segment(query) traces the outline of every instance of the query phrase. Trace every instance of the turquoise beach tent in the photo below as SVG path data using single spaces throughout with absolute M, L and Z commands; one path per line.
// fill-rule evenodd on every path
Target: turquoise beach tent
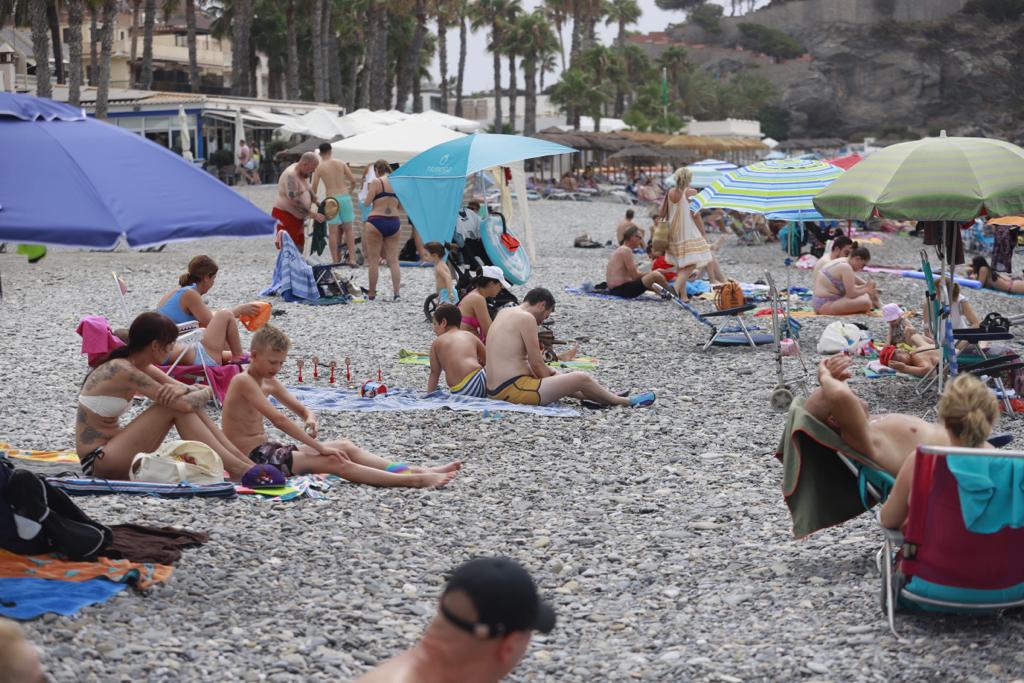
M 575 153 L 575 149 L 544 140 L 514 135 L 477 133 L 437 145 L 412 158 L 388 176 L 397 195 L 424 242 L 436 241 L 445 242 L 450 241 L 454 233 L 456 218 L 462 202 L 466 178 L 474 173 L 528 159 L 546 156 Z

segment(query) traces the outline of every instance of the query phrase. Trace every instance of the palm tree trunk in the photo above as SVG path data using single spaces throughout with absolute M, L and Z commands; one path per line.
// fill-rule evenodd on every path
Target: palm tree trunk
M 465 16 L 461 16 L 459 22 L 460 47 L 458 64 L 456 82 L 456 93 L 455 116 L 463 116 L 463 94 L 464 80 L 467 52 L 467 21 Z
M 372 32 L 372 71 L 368 74 L 369 98 L 369 106 L 373 109 L 389 109 L 390 99 L 388 59 L 388 34 L 390 26 L 390 18 L 387 8 L 378 6 L 373 9 Z
M 559 47 L 559 52 L 561 61 L 562 71 L 566 71 L 566 54 L 563 34 L 562 31 L 564 23 L 560 14 L 555 19 L 555 27 L 557 39 Z M 543 80 L 543 69 L 540 76 Z
M 145 0 L 144 11 L 144 25 L 143 48 L 142 64 L 140 76 L 140 87 L 147 90 L 152 88 L 153 74 L 153 41 L 157 8 L 156 0 Z
M 247 41 L 248 47 L 248 58 L 247 63 L 249 68 L 248 79 L 248 92 L 251 97 L 260 97 L 260 90 L 257 82 L 260 77 L 260 68 L 259 70 L 260 61 L 257 55 L 254 40 Z M 265 93 L 261 96 L 266 97 Z
M 104 0 L 102 14 L 103 26 L 101 34 L 101 45 L 100 66 L 97 81 L 97 90 L 95 115 L 97 119 L 106 119 L 107 115 L 110 74 L 110 61 L 112 50 L 114 25 L 118 6 L 117 0 Z
M 232 22 L 232 94 L 239 96 L 250 96 L 250 52 L 252 11 L 252 3 L 248 0 L 234 0 L 234 14 Z
M 322 88 L 325 102 L 332 101 L 332 93 L 331 89 L 332 75 L 330 51 L 332 43 L 331 37 L 333 33 L 332 8 L 331 0 L 325 0 L 322 13 L 321 43 L 322 53 L 321 59 L 323 66 L 321 73 L 321 77 L 323 81 Z M 334 60 L 336 65 L 336 56 Z
M 570 66 L 576 66 L 577 62 L 577 58 L 581 47 L 581 40 L 582 28 L 581 24 L 583 16 L 583 2 L 580 0 L 573 0 L 572 4 L 573 22 L 570 50 Z
M 312 0 L 311 7 L 311 14 L 309 20 L 311 30 L 312 56 L 313 100 L 319 102 L 324 101 L 325 97 L 323 90 L 323 70 L 324 66 L 322 58 L 323 53 L 322 42 L 322 16 L 324 8 L 324 0 Z
M 142 0 L 132 0 L 132 23 L 130 29 L 131 42 L 129 68 L 130 72 L 130 76 L 129 81 L 132 87 L 138 86 L 138 66 L 137 62 L 138 56 L 138 35 L 139 17 L 141 8 Z
M 191 92 L 196 93 L 200 92 L 201 80 L 198 65 L 196 27 L 196 0 L 185 0 L 185 11 L 189 65 L 189 74 L 190 88 Z
M 502 35 L 500 26 L 496 20 L 492 25 L 492 32 L 494 84 L 494 102 L 495 106 L 494 119 L 494 132 L 500 132 L 503 126 L 501 99 L 501 55 L 500 48 Z
M 52 94 L 51 77 L 49 65 L 50 48 L 46 10 L 47 0 L 31 0 L 30 8 L 31 18 L 31 30 L 33 49 L 33 54 L 36 64 L 36 94 L 40 97 L 50 98 Z
M 327 41 L 329 83 L 332 101 L 339 106 L 345 106 L 345 90 L 343 86 L 343 82 L 339 51 L 339 42 L 337 32 L 332 29 L 328 34 Z
M 523 134 L 530 135 L 536 132 L 537 79 L 536 76 L 537 67 L 536 60 L 530 56 L 526 56 L 523 60 L 523 67 L 525 83 L 525 104 Z
M 447 60 L 447 19 L 444 8 L 439 8 L 437 20 L 437 30 L 438 52 L 440 75 L 440 91 L 441 109 L 444 113 L 448 113 L 448 93 Z
M 88 75 L 88 81 L 89 85 L 93 86 L 97 83 L 98 67 L 98 48 L 99 44 L 98 13 L 101 11 L 99 6 L 93 2 L 89 2 L 90 24 L 90 57 Z
M 47 2 L 46 8 L 47 20 L 50 30 L 54 57 L 56 82 L 63 85 L 66 81 L 64 66 L 61 34 L 57 11 L 57 7 L 56 0 L 52 2 Z
M 509 123 L 513 134 L 515 134 L 517 106 L 517 89 L 518 91 L 517 80 L 516 57 L 515 52 L 510 52 L 508 56 L 509 82 L 509 89 L 508 93 L 509 99 Z
M 346 80 L 345 99 L 345 109 L 350 112 L 358 108 L 358 85 L 360 70 L 359 60 L 354 55 L 348 64 L 348 71 Z
M 619 118 L 623 117 L 625 106 L 625 90 L 623 86 L 621 74 L 616 83 L 616 88 L 614 110 L 614 117 Z M 625 64 L 625 58 L 626 24 L 624 19 L 620 18 L 618 22 L 618 32 L 617 41 L 619 50 L 623 65 Z
M 82 73 L 82 54 L 83 50 L 82 37 L 82 26 L 84 14 L 84 0 L 69 0 L 67 5 L 69 37 L 68 43 L 69 53 L 69 74 L 68 83 L 69 87 L 68 100 L 69 104 L 78 106 L 80 102 L 80 91 L 83 80 Z
M 295 0 L 287 0 L 286 11 L 286 71 L 285 75 L 287 99 L 295 100 L 299 99 L 299 62 L 295 20 Z

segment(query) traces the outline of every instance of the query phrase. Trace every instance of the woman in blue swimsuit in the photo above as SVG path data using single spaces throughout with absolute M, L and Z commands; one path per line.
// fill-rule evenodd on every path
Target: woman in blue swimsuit
M 380 257 L 382 252 L 390 270 L 393 284 L 393 300 L 400 300 L 400 271 L 398 259 L 401 244 L 399 234 L 401 225 L 400 210 L 400 203 L 387 176 L 391 170 L 390 165 L 384 160 L 377 160 L 373 167 L 377 177 L 368 184 L 367 196 L 372 198 L 370 213 L 367 220 L 368 225 L 364 227 L 363 240 L 369 273 L 369 299 L 375 299 L 379 272 Z
M 224 351 L 229 351 L 231 359 L 242 358 L 243 351 L 236 318 L 245 315 L 254 315 L 259 311 L 254 303 L 241 304 L 232 310 L 211 311 L 202 300 L 202 296 L 209 292 L 215 282 L 219 267 L 208 255 L 195 256 L 189 263 L 188 271 L 179 278 L 179 288 L 165 294 L 160 301 L 157 310 L 177 324 L 195 321 L 204 329 L 203 345 L 209 359 L 220 365 Z

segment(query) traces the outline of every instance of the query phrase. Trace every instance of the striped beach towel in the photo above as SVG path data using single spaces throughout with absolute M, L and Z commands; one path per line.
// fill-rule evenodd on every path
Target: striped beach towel
M 168 498 L 202 497 L 225 498 L 236 497 L 235 484 L 227 481 L 204 485 L 195 485 L 187 483 L 172 484 L 102 479 L 95 478 L 47 477 L 47 482 L 71 495 L 102 495 L 117 494 L 144 495 Z
M 282 233 L 282 247 L 278 254 L 270 286 L 260 292 L 260 296 L 279 295 L 287 301 L 315 301 L 320 298 L 312 268 L 304 259 L 287 233 Z

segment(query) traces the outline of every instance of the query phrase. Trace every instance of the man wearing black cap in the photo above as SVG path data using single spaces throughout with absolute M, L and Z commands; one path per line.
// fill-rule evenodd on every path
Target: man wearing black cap
M 508 558 L 477 558 L 459 567 L 450 578 L 440 599 L 439 610 L 419 642 L 412 648 L 378 666 L 359 679 L 357 683 L 425 683 L 455 681 L 462 683 L 495 683 L 512 671 L 525 653 L 534 630 L 549 634 L 555 623 L 555 615 L 550 605 L 541 601 L 529 572 Z

